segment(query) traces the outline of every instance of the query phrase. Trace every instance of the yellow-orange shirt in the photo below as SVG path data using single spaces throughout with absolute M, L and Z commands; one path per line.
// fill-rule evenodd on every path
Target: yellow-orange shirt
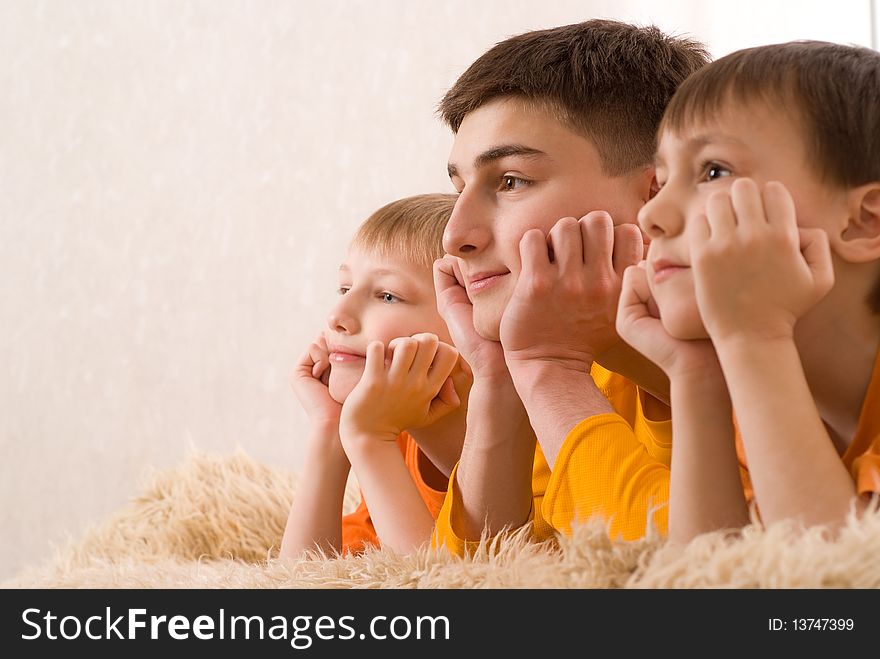
M 342 518 L 342 553 L 362 553 L 367 545 L 381 546 L 370 516 L 369 511 L 362 497 L 361 502 L 356 510 Z M 407 467 L 422 498 L 433 518 L 437 518 L 445 497 L 445 491 L 439 491 L 432 488 L 426 483 L 419 469 L 419 449 L 414 439 L 406 432 L 402 432 L 397 439 L 397 444 L 404 458 Z
M 608 520 L 610 536 L 633 540 L 644 535 L 650 511 L 652 523 L 663 533 L 667 531 L 670 462 L 671 458 L 671 425 L 669 408 L 662 405 L 662 418 L 648 419 L 642 407 L 643 392 L 629 380 L 594 363 L 591 373 L 596 385 L 611 403 L 615 412 L 588 417 L 569 432 L 560 450 L 552 474 L 539 446 L 536 452 L 532 475 L 534 536 L 538 540 L 546 539 L 556 531 L 569 533 L 573 521 L 599 515 Z M 455 484 L 456 468 L 450 477 L 448 490 L 437 520 L 433 541 L 436 546 L 445 545 L 449 551 L 462 556 L 472 545 L 455 532 L 462 524 L 454 515 L 456 497 L 460 497 Z
M 861 495 L 869 495 L 873 493 L 880 493 L 880 352 L 878 352 L 869 385 L 861 409 L 856 433 L 851 443 L 841 457 L 843 463 L 849 471 L 855 483 L 857 493 Z M 740 462 L 742 479 L 747 500 L 751 502 L 754 498 L 754 492 L 749 477 L 743 444 L 737 427 L 736 438 L 737 452 Z

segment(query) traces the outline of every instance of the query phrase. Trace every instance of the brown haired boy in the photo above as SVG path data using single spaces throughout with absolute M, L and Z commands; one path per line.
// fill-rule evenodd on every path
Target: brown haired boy
M 665 400 L 668 383 L 659 370 L 619 340 L 614 323 L 622 271 L 643 257 L 643 239 L 635 224 L 637 212 L 652 194 L 655 130 L 677 84 L 707 61 L 706 52 L 695 42 L 668 37 L 656 29 L 598 20 L 515 36 L 487 51 L 459 79 L 440 103 L 440 113 L 456 134 L 447 169 L 459 196 L 443 240 L 448 256 L 434 266 L 438 303 L 458 349 L 474 370 L 465 444 L 437 524 L 435 539 L 459 554 L 486 529 L 490 534 L 534 520 L 537 538 L 568 530 L 573 519 L 601 514 L 609 520 L 611 534 L 633 539 L 644 534 L 651 507 L 660 507 L 652 523 L 665 530 L 670 435 L 668 407 L 638 389 L 633 381 Z
M 806 525 L 841 525 L 855 500 L 861 509 L 868 495 L 880 492 L 880 69 L 880 54 L 867 49 L 820 42 L 793 42 L 738 51 L 711 64 L 684 83 L 671 102 L 661 128 L 656 173 L 664 188 L 642 210 L 639 223 L 652 240 L 646 267 L 628 270 L 618 325 L 626 338 L 662 365 L 671 378 L 676 429 L 670 505 L 670 536 L 682 542 L 711 529 L 740 526 L 749 520 L 734 445 L 731 403 L 739 429 L 751 484 L 764 523 L 793 519 Z M 652 299 L 660 319 L 647 311 Z

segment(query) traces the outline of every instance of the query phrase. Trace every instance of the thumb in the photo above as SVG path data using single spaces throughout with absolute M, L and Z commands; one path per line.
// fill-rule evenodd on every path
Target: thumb
M 453 383 L 452 378 L 448 377 L 444 382 L 437 395 L 430 403 L 428 412 L 429 424 L 458 408 L 461 402 L 459 397 L 455 390 Z
M 800 249 L 806 263 L 812 274 L 816 288 L 824 294 L 830 290 L 834 283 L 834 274 L 828 235 L 824 230 L 817 228 L 804 228 L 798 227 Z

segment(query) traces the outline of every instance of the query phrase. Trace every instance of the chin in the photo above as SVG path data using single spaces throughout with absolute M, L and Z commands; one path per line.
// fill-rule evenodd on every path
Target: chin
M 489 296 L 485 296 L 473 305 L 473 321 L 475 332 L 484 339 L 499 342 L 500 338 L 500 328 L 502 316 L 510 297 L 496 294 Z
M 661 312 L 661 322 L 664 328 L 671 337 L 680 340 L 701 340 L 710 338 L 697 312 L 688 314 L 667 314 L 665 318 Z
M 336 370 L 332 370 L 329 378 L 328 387 L 330 397 L 339 404 L 343 404 L 351 392 L 359 381 L 362 371 L 356 374 L 340 373 L 338 366 Z
M 500 331 L 501 313 L 479 313 L 475 307 L 473 317 L 474 329 L 477 334 L 484 339 L 498 342 L 500 339 Z

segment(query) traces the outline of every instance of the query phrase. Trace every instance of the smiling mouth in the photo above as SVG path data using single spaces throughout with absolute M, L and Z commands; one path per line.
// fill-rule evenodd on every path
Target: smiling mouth
M 361 362 L 365 359 L 365 355 L 338 350 L 328 353 L 329 361 L 334 364 L 349 364 Z
M 684 271 L 690 270 L 690 266 L 676 265 L 668 264 L 670 265 L 663 265 L 662 267 L 654 269 L 653 279 L 654 283 L 660 283 Z
M 506 276 L 510 274 L 508 271 L 503 273 L 500 273 L 481 275 L 469 281 L 467 289 L 469 293 L 473 295 L 478 294 L 492 287 L 499 282 Z

